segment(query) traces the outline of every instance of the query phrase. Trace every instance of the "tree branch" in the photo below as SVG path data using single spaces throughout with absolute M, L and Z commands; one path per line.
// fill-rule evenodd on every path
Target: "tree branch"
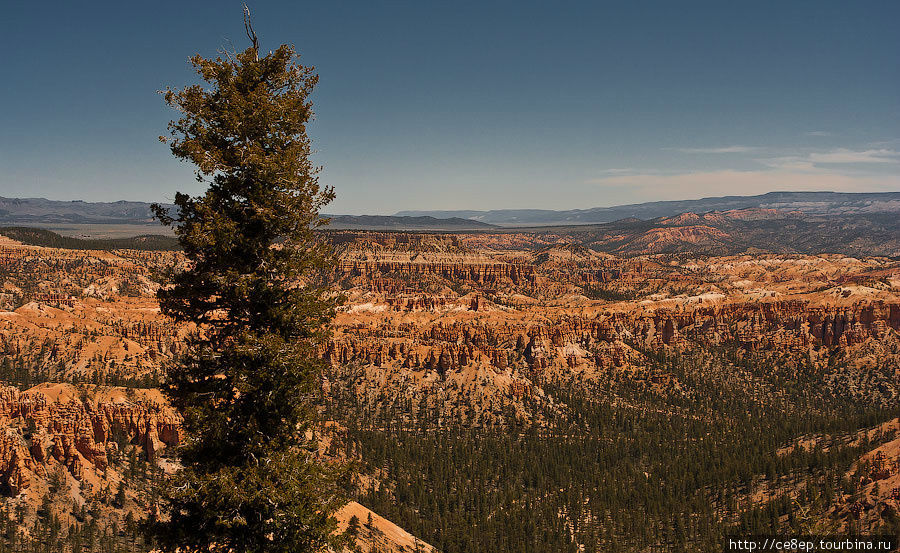
M 254 50 L 258 62 L 259 47 L 258 38 L 252 26 L 251 15 L 250 9 L 246 3 L 243 3 L 243 15 L 246 34 L 251 41 Z

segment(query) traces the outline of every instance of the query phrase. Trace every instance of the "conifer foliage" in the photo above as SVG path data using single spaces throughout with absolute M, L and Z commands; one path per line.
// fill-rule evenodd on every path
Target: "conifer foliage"
M 209 187 L 200 197 L 177 193 L 175 214 L 155 205 L 157 218 L 173 228 L 191 267 L 175 276 L 172 284 L 158 292 L 162 311 L 177 321 L 196 324 L 189 355 L 169 370 L 166 393 L 183 415 L 186 440 L 178 455 L 182 465 L 167 491 L 168 512 L 151 529 L 165 551 L 305 552 L 319 550 L 328 543 L 335 523 L 331 515 L 340 504 L 336 472 L 317 459 L 316 441 L 309 439 L 319 366 L 315 349 L 325 337 L 336 303 L 327 293 L 334 258 L 329 246 L 316 238 L 320 209 L 334 198 L 333 189 L 318 184 L 317 169 L 311 162 L 307 125 L 313 113 L 309 96 L 318 80 L 311 67 L 301 65 L 293 47 L 286 44 L 260 58 L 255 34 L 245 18 L 253 47 L 212 59 L 196 55 L 190 60 L 205 84 L 165 90 L 165 101 L 183 115 L 168 126 L 172 136 L 164 139 L 175 156 L 195 164 L 197 178 Z

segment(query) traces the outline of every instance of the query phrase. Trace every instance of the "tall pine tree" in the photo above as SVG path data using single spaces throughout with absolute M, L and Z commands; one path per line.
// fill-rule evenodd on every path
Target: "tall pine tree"
M 311 162 L 307 124 L 313 115 L 310 95 L 318 79 L 311 67 L 301 65 L 293 47 L 286 44 L 262 57 L 246 11 L 245 24 L 253 45 L 241 53 L 225 53 L 213 60 L 196 55 L 190 60 L 205 84 L 165 90 L 165 101 L 183 115 L 168 126 L 172 137 L 164 138 L 177 158 L 194 163 L 198 180 L 209 184 L 205 194 L 194 197 L 178 192 L 175 214 L 155 205 L 157 218 L 174 229 L 189 263 L 158 295 L 162 311 L 177 322 L 197 325 L 186 356 L 169 370 L 165 392 L 184 418 L 185 441 L 178 451 L 183 468 L 174 476 L 166 494 L 167 513 L 151 528 L 164 551 L 316 552 L 329 542 L 340 497 L 334 469 L 318 460 L 316 442 L 308 437 L 320 364 L 315 350 L 326 336 L 336 303 L 328 295 L 328 281 L 333 272 L 333 251 L 313 232 L 320 226 L 319 211 L 334 198 L 333 189 L 318 184 L 317 169 Z

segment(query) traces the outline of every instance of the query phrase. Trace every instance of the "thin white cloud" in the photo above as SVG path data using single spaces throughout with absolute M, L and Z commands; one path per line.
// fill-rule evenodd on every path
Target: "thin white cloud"
M 871 192 L 900 190 L 900 175 L 873 175 L 859 176 L 778 169 L 780 170 L 742 171 L 729 170 L 685 173 L 671 175 L 645 174 L 601 177 L 592 179 L 590 183 L 613 192 L 626 188 L 634 201 L 676 199 L 730 195 L 748 195 L 761 194 L 775 190 L 796 191 L 822 191 Z
M 827 131 L 810 131 L 803 133 L 807 136 L 814 137 L 830 137 L 835 135 L 831 132 Z
M 644 174 L 661 174 L 660 170 L 648 168 L 637 168 L 625 167 L 623 168 L 609 168 L 598 170 L 597 173 L 603 175 L 621 175 Z
M 742 153 L 755 153 L 760 156 L 756 161 L 770 167 L 800 169 L 810 170 L 814 164 L 900 163 L 900 151 L 887 148 L 873 148 L 862 150 L 854 150 L 846 148 L 838 148 L 829 150 L 800 152 L 796 149 L 765 149 L 757 147 L 734 145 L 735 146 L 700 148 L 663 148 L 688 154 L 719 154 Z M 824 131 L 813 131 L 805 134 L 824 136 L 831 134 Z
M 900 143 L 900 138 L 893 138 L 895 139 L 890 139 L 878 141 L 870 142 L 866 145 L 873 148 L 897 147 Z
M 888 149 L 874 149 L 859 151 L 855 151 L 843 148 L 840 148 L 829 152 L 809 154 L 808 158 L 811 162 L 827 164 L 834 163 L 896 163 L 900 162 L 900 152 Z
M 811 160 L 801 156 L 778 156 L 780 157 L 760 158 L 753 160 L 763 165 L 776 169 L 795 171 L 802 171 L 806 172 L 819 170 Z
M 737 153 L 746 153 L 755 151 L 759 148 L 754 147 L 737 145 L 732 145 L 734 146 L 702 148 L 665 148 L 663 149 L 677 151 L 682 153 L 697 154 L 714 154 Z
M 760 148 L 741 146 L 731 146 L 718 148 L 685 148 L 676 150 L 685 153 L 737 153 L 752 152 L 754 156 L 746 158 L 762 165 L 758 170 L 706 169 L 689 172 L 674 172 L 659 170 L 622 171 L 612 170 L 600 171 L 586 183 L 603 188 L 610 197 L 628 197 L 628 202 L 713 196 L 761 194 L 775 190 L 802 191 L 840 191 L 853 192 L 900 191 L 900 173 L 893 171 L 884 172 L 885 164 L 900 163 L 900 150 L 891 147 L 856 149 L 843 148 L 827 149 L 775 148 Z
M 609 168 L 598 171 L 602 174 L 625 174 L 638 173 L 643 172 L 633 168 Z
M 842 148 L 828 151 L 814 152 L 797 155 L 784 155 L 769 157 L 761 157 L 753 160 L 761 164 L 774 169 L 811 172 L 827 172 L 831 170 L 827 165 L 836 164 L 869 164 L 900 163 L 900 152 L 888 149 L 872 149 L 859 151 Z

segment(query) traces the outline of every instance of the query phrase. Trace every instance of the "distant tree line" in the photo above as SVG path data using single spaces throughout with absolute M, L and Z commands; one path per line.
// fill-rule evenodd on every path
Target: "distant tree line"
M 180 246 L 176 238 L 160 235 L 141 235 L 133 237 L 109 239 L 85 239 L 63 236 L 59 234 L 45 229 L 28 227 L 1 227 L 0 234 L 28 245 L 77 250 L 102 250 L 106 251 L 124 249 L 155 251 L 172 251 L 179 250 Z

